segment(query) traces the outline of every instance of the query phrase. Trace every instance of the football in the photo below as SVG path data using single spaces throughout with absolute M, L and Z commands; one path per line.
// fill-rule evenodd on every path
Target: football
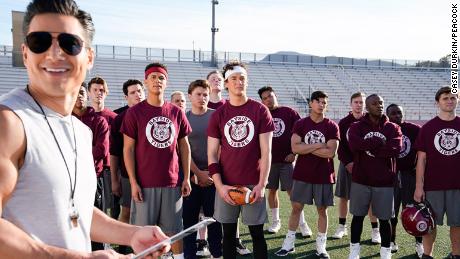
M 250 196 L 252 192 L 249 188 L 242 186 L 236 186 L 234 187 L 228 191 L 228 193 L 232 200 L 238 205 L 244 205 L 252 202 L 253 200 L 254 202 L 254 198 Z

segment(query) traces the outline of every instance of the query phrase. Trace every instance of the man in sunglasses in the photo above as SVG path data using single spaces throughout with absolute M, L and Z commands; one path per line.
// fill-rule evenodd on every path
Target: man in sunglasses
M 78 8 L 74 0 L 34 0 L 28 5 L 24 20 L 24 32 L 26 40 L 22 47 L 24 63 L 27 69 L 29 80 L 28 86 L 18 88 L 0 98 L 0 142 L 3 146 L 0 150 L 0 258 L 129 258 L 117 254 L 111 250 L 102 250 L 91 253 L 91 241 L 131 245 L 136 253 L 166 238 L 160 228 L 154 226 L 144 227 L 137 227 L 113 220 L 93 206 L 96 180 L 91 151 L 91 132 L 84 124 L 71 115 L 80 87 L 86 75 L 86 70 L 92 67 L 94 55 L 91 45 L 94 29 L 91 16 Z M 170 246 L 166 246 L 159 252 L 165 252 Z M 152 256 L 159 256 L 158 251 Z

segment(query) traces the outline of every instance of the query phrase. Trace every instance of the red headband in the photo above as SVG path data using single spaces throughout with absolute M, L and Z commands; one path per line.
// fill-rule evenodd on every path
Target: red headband
M 152 73 L 153 72 L 158 72 L 162 74 L 166 77 L 166 79 L 168 78 L 168 74 L 166 70 L 164 68 L 155 66 L 150 68 L 146 71 L 145 72 L 145 79 L 147 79 L 148 75 Z

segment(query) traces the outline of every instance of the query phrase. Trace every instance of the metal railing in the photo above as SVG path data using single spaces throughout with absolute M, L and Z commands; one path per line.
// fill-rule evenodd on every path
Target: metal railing
M 340 57 L 321 57 L 308 55 L 294 54 L 269 54 L 238 52 L 216 51 L 216 59 L 219 64 L 225 63 L 231 60 L 236 59 L 249 63 L 285 64 L 288 65 L 309 65 L 322 66 L 339 65 L 345 68 L 361 67 L 405 69 L 430 70 L 438 70 L 445 71 L 449 68 L 427 67 L 417 67 L 418 60 L 379 59 L 350 58 Z M 94 45 L 96 57 L 103 58 L 119 59 L 157 61 L 186 62 L 211 63 L 211 51 L 176 49 L 135 47 L 129 46 L 101 45 Z M 12 46 L 4 45 L 0 45 L 0 56 L 12 56 L 13 50 Z

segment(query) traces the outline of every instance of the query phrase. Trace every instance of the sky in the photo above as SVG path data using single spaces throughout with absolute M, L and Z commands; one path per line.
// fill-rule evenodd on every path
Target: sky
M 313 0 L 219 0 L 216 10 L 216 27 L 220 29 L 216 34 L 216 50 L 255 53 L 273 53 L 279 51 L 290 51 L 321 56 L 339 56 L 343 57 L 420 60 L 436 60 L 450 53 L 451 4 L 460 0 L 329 0 L 325 1 Z M 170 0 L 166 1 L 148 0 L 76 0 L 80 8 L 92 14 L 96 29 L 95 44 L 176 49 L 192 49 L 211 50 L 211 35 L 212 7 L 211 0 Z M 11 27 L 11 10 L 24 11 L 29 0 L 0 0 L 0 45 L 12 45 Z

